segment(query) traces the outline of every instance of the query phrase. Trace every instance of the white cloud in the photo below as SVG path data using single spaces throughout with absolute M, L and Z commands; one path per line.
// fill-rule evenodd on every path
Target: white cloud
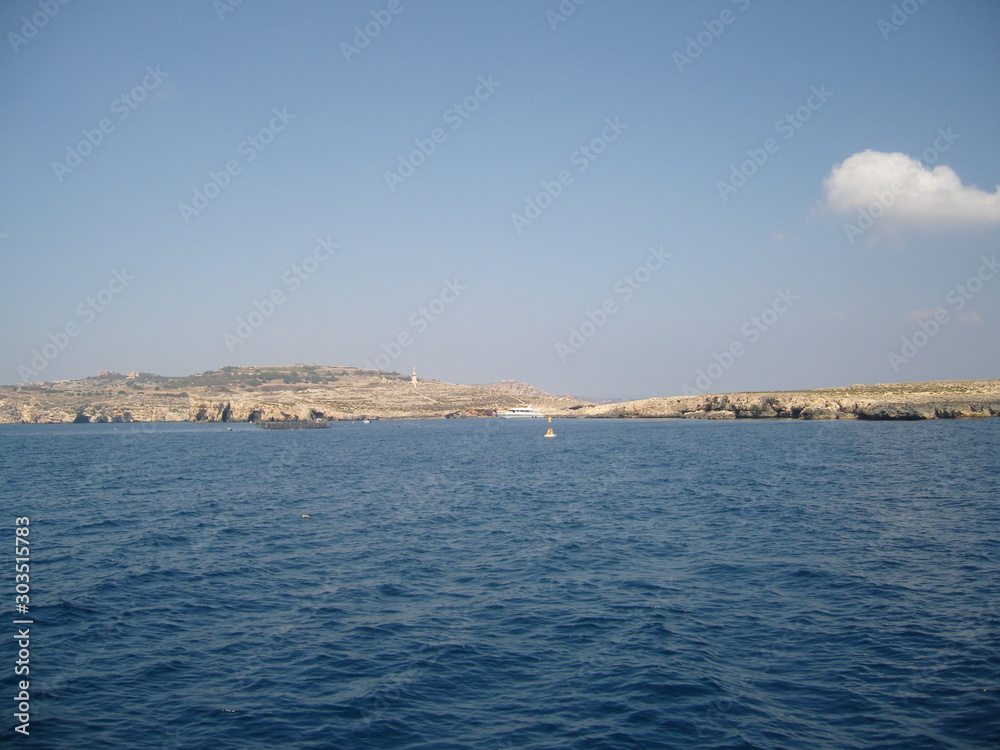
M 917 160 L 903 153 L 886 153 L 867 150 L 853 155 L 835 167 L 824 181 L 827 207 L 839 213 L 865 212 L 874 217 L 883 216 L 908 224 L 943 223 L 1000 223 L 1000 185 L 992 194 L 963 184 L 954 170 L 943 164 L 930 169 Z

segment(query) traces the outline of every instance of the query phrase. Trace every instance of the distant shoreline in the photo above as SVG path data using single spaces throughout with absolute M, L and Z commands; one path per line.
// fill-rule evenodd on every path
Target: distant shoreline
M 760 419 L 829 419 L 910 420 L 1000 417 L 1000 380 L 933 381 L 918 383 L 862 385 L 800 391 L 751 392 L 646 398 L 602 405 L 550 394 L 522 382 L 506 381 L 482 385 L 462 385 L 416 379 L 399 373 L 344 367 L 295 365 L 275 367 L 229 367 L 177 379 L 145 373 L 103 372 L 91 378 L 0 387 L 0 424 L 131 423 L 227 423 L 324 419 L 338 421 L 455 418 L 486 418 L 513 406 L 532 405 L 545 414 L 561 418 Z
M 715 419 L 729 420 L 750 419 L 781 419 L 804 420 L 843 419 L 911 421 L 933 419 L 987 418 L 1000 416 L 1000 381 L 938 381 L 931 383 L 897 384 L 883 387 L 853 386 L 848 389 L 829 389 L 809 391 L 717 394 L 646 399 L 586 408 L 581 415 L 591 418 L 613 417 L 622 418 Z M 967 383 L 983 384 L 977 388 L 951 389 L 942 386 L 946 383 L 951 386 Z

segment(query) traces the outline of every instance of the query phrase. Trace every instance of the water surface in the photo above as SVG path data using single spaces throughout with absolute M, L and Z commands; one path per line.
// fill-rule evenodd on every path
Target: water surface
M 0 734 L 5 745 L 50 748 L 996 748 L 1000 737 L 1000 468 L 1000 420 L 908 423 L 556 420 L 557 439 L 545 441 L 542 421 L 451 420 L 335 424 L 330 430 L 264 431 L 245 425 L 77 425 L 0 427 L 0 468 L 6 524 L 30 515 L 32 548 L 32 720 L 30 741 L 13 733 L 9 715 Z M 14 690 L 9 668 L 4 668 L 3 689 Z

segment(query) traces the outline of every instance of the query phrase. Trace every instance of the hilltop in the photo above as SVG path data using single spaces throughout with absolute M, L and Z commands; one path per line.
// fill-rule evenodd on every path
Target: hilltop
M 90 378 L 0 387 L 0 423 L 130 422 L 135 421 L 214 421 L 223 422 L 296 419 L 427 418 L 458 416 L 488 416 L 512 406 L 530 404 L 549 412 L 560 412 L 583 403 L 574 399 L 554 396 L 527 384 L 512 381 L 478 385 L 460 385 L 421 379 L 415 388 L 408 375 L 364 369 L 303 364 L 290 366 L 227 367 L 181 378 L 134 372 L 127 375 L 106 371 Z
M 508 381 L 479 385 L 461 385 L 421 379 L 415 387 L 406 374 L 365 369 L 302 364 L 290 366 L 227 367 L 181 378 L 150 374 L 102 372 L 90 378 L 0 387 L 0 423 L 132 422 L 177 421 L 235 422 L 304 419 L 389 419 L 493 416 L 498 411 L 527 403 L 552 416 L 602 418 L 682 418 L 715 419 L 770 418 L 819 419 L 920 419 L 1000 416 L 1000 380 L 937 381 L 921 383 L 883 384 L 795 391 L 755 392 L 652 398 L 609 404 L 596 404 L 550 394 L 525 383 Z

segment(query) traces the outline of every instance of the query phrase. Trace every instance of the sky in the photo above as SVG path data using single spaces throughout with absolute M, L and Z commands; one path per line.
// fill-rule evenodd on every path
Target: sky
M 1000 376 L 1000 43 L 1000 5 L 991 0 L 611 2 L 568 0 L 314 2 L 9 0 L 0 7 L 0 212 L 0 384 L 90 377 L 100 370 L 185 375 L 229 365 L 319 364 L 378 368 L 457 384 L 519 379 L 558 395 L 610 399 Z

